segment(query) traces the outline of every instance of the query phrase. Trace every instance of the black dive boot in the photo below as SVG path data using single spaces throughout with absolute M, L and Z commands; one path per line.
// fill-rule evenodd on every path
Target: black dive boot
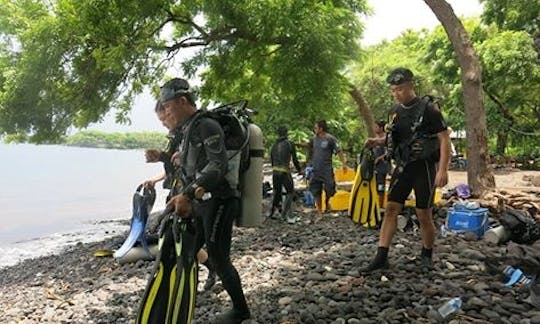
M 362 274 L 367 274 L 376 270 L 383 269 L 388 269 L 389 267 L 388 258 L 388 250 L 390 249 L 383 247 L 378 247 L 377 253 L 374 259 L 370 262 L 368 266 L 360 269 L 359 272 Z
M 214 322 L 214 324 L 239 324 L 248 319 L 251 317 L 249 310 L 242 311 L 235 308 L 234 308 L 222 313 L 217 316 Z
M 428 249 L 424 247 L 423 246 L 420 259 L 421 263 L 422 270 L 426 272 L 433 270 L 434 266 L 432 255 L 433 249 Z

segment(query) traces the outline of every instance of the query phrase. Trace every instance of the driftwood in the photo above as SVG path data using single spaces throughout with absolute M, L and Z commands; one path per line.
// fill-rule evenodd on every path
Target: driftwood
M 540 198 L 536 192 L 515 192 L 517 191 L 510 192 L 506 190 L 495 190 L 484 195 L 484 198 L 477 200 L 482 207 L 485 207 L 498 214 L 508 208 L 523 210 L 527 210 L 537 218 L 540 218 L 538 214 L 540 211 Z

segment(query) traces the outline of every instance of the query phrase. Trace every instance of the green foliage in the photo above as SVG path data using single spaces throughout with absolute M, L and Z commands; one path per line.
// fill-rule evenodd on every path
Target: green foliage
M 109 110 L 115 109 L 118 122 L 125 122 L 134 95 L 140 93 L 146 85 L 154 88 L 164 80 L 164 71 L 175 65 L 175 58 L 183 58 L 185 48 L 197 48 L 194 58 L 180 62 L 185 75 L 191 78 L 203 67 L 201 93 L 204 102 L 224 102 L 246 98 L 260 111 L 257 120 L 265 130 L 283 122 L 294 128 L 302 128 L 321 118 L 332 119 L 344 105 L 343 94 L 348 85 L 341 75 L 347 64 L 357 57 L 361 27 L 356 14 L 366 12 L 366 0 L 300 1 L 278 0 L 259 1 L 243 0 L 189 0 L 178 2 L 159 0 L 138 1 L 102 0 L 83 1 L 69 0 L 56 0 L 45 2 L 34 0 L 0 0 L 0 122 L 0 135 L 14 134 L 33 142 L 57 142 L 72 125 L 81 128 L 100 120 Z
M 64 144 L 70 146 L 88 147 L 114 149 L 143 149 L 152 148 L 161 149 L 165 148 L 167 141 L 165 134 L 156 132 L 144 132 L 122 133 L 106 133 L 98 131 L 82 131 L 67 137 L 61 142 Z
M 497 141 L 496 136 L 502 132 L 507 133 L 509 146 L 506 153 L 519 154 L 535 151 L 540 145 L 539 127 L 540 113 L 540 96 L 539 59 L 527 34 L 519 31 L 505 31 L 493 26 L 487 26 L 480 23 L 479 19 L 468 19 L 463 22 L 470 35 L 481 61 L 483 72 L 483 80 L 486 96 L 484 100 L 486 107 L 491 149 L 495 148 Z M 442 27 L 437 27 L 432 31 L 406 32 L 392 42 L 384 42 L 366 49 L 363 61 L 353 68 L 351 75 L 372 107 L 377 119 L 385 116 L 392 105 L 392 98 L 384 81 L 389 69 L 398 66 L 407 66 L 416 73 L 418 94 L 431 94 L 443 98 L 442 111 L 449 125 L 454 129 L 464 129 L 464 106 L 461 85 L 461 71 L 452 47 Z
M 540 24 L 540 1 L 522 0 L 480 0 L 484 8 L 482 16 L 484 22 L 488 24 L 494 23 L 500 28 L 505 30 L 524 31 L 535 37 L 540 37 L 540 32 L 539 28 Z

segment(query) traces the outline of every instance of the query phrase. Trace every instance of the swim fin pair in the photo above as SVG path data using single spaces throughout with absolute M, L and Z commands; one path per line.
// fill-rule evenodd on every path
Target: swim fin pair
M 166 210 L 169 214 L 164 217 L 160 229 L 158 245 L 159 250 L 154 267 L 138 310 L 136 324 L 160 324 L 179 323 L 184 324 L 191 323 L 194 313 L 198 280 L 198 264 L 196 260 L 196 237 L 195 226 L 192 219 L 184 219 Z
M 149 250 L 145 231 L 149 215 L 155 202 L 156 196 L 155 188 L 149 187 L 144 187 L 142 183 L 137 188 L 133 196 L 133 208 L 130 229 L 128 236 L 122 245 L 114 254 L 114 258 L 120 258 L 127 254 L 132 247 L 138 242 L 140 243 L 145 252 L 148 259 L 153 259 L 152 255 Z
M 372 228 L 378 227 L 381 221 L 378 192 L 376 186 L 376 180 L 374 174 L 374 156 L 372 151 L 365 147 L 362 151 L 353 186 L 351 190 L 349 205 L 349 215 L 352 221 L 365 227 Z

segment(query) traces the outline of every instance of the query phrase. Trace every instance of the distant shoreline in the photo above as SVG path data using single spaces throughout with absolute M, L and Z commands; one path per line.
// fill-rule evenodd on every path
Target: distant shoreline
M 133 149 L 162 148 L 166 146 L 167 139 L 165 133 L 155 132 L 143 132 L 121 133 L 109 133 L 91 130 L 93 131 L 82 131 L 66 137 L 63 142 L 58 144 L 75 147 L 113 149 L 120 149 L 124 150 Z

